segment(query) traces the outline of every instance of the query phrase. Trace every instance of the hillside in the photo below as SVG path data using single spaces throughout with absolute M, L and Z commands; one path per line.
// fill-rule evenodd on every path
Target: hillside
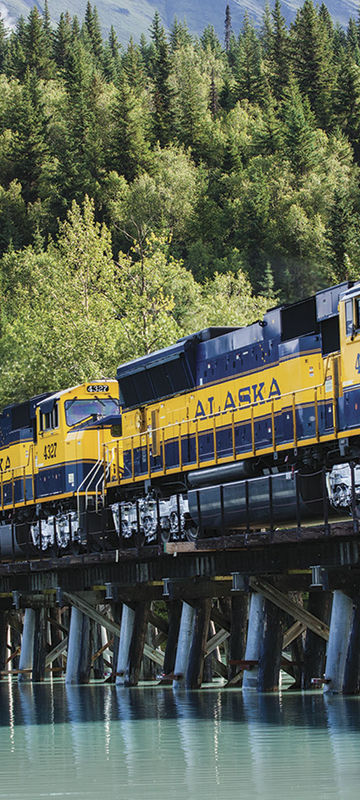
M 158 10 L 166 28 L 171 27 L 175 15 L 180 21 L 185 18 L 191 34 L 200 34 L 207 25 L 213 25 L 219 36 L 223 35 L 225 10 L 226 2 L 220 3 L 216 0 L 143 0 L 97 0 L 96 4 L 104 35 L 108 32 L 111 25 L 115 27 L 119 40 L 125 44 L 131 35 L 138 41 L 142 32 L 146 34 L 156 9 Z M 229 0 L 234 31 L 238 31 L 241 25 L 244 13 L 248 11 L 256 25 L 260 25 L 266 0 Z M 34 1 L 30 0 L 3 0 L 0 4 L 0 11 L 7 24 L 14 24 L 21 13 L 26 17 L 33 4 L 43 10 L 43 0 Z M 335 22 L 346 26 L 350 16 L 357 16 L 359 8 L 358 0 L 328 0 L 326 4 Z M 53 22 L 57 23 L 61 11 L 69 10 L 70 14 L 83 18 L 87 0 L 50 0 L 49 5 Z M 291 22 L 297 10 L 302 4 L 301 0 L 283 0 L 282 10 L 287 22 Z

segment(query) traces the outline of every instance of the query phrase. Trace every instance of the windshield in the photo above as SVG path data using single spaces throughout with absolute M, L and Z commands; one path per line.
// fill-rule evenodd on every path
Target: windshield
M 65 401 L 65 407 L 66 421 L 68 426 L 72 426 L 81 422 L 87 419 L 93 415 L 98 419 L 111 415 L 119 414 L 119 404 L 117 400 L 110 398 L 101 399 L 95 398 L 81 400 L 75 399 Z

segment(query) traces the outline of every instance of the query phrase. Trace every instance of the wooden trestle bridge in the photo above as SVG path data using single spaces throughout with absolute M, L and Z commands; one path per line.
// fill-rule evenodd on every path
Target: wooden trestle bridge
M 325 502 L 323 518 L 305 526 L 298 518 L 294 526 L 275 529 L 271 523 L 261 530 L 223 531 L 210 537 L 205 529 L 195 542 L 157 540 L 145 544 L 140 534 L 125 542 L 119 536 L 115 546 L 108 550 L 99 532 L 97 541 L 101 552 L 94 552 L 90 542 L 86 553 L 59 555 L 55 548 L 39 557 L 28 555 L 27 559 L 0 563 L 0 667 L 2 679 L 41 681 L 48 676 L 63 677 L 67 683 L 87 683 L 92 677 L 131 687 L 147 680 L 193 690 L 219 677 L 225 687 L 277 691 L 283 671 L 289 675 L 294 688 L 306 690 L 323 687 L 324 691 L 355 693 L 359 692 L 360 632 L 360 536 L 356 505 L 349 517 L 331 518 Z

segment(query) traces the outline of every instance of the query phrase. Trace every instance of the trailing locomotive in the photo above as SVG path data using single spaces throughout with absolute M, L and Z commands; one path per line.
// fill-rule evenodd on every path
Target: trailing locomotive
M 94 548 L 112 545 L 120 537 L 130 540 L 139 530 L 148 542 L 159 536 L 194 539 L 203 528 L 216 531 L 289 521 L 300 513 L 302 518 L 317 516 L 325 473 L 328 496 L 333 508 L 346 509 L 354 502 L 354 489 L 360 495 L 360 368 L 360 284 L 343 283 L 298 303 L 269 310 L 263 319 L 243 328 L 209 328 L 182 339 L 172 346 L 118 367 L 117 381 L 93 382 L 55 394 L 42 396 L 4 410 L 0 418 L 0 501 L 1 515 L 0 536 L 1 556 L 10 557 L 31 546 L 34 551 L 55 548 L 80 547 L 90 536 Z

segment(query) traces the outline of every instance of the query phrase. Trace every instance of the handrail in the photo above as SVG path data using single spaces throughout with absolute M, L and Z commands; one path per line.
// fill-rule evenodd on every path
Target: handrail
M 102 460 L 100 456 L 87 475 L 83 479 L 77 488 L 76 492 L 77 504 L 77 512 L 79 518 L 80 512 L 80 492 L 83 488 L 87 480 L 87 485 L 85 491 L 85 505 L 87 508 L 88 492 L 88 488 L 96 472 L 101 464 Z
M 109 474 L 111 466 L 115 459 L 114 451 L 115 447 L 111 448 L 112 457 L 110 461 L 106 461 L 106 452 L 110 450 L 107 445 L 104 444 L 104 456 L 102 460 L 104 471 L 103 475 L 99 479 L 95 486 L 95 504 L 96 514 L 98 511 L 98 488 L 102 483 L 101 490 L 102 498 L 104 503 L 104 494 L 107 474 Z
M 188 435 L 191 424 L 195 426 L 195 462 L 198 467 L 200 463 L 199 440 L 199 422 L 208 422 L 213 419 L 213 431 L 214 453 L 210 460 L 217 463 L 219 458 L 217 447 L 216 435 L 219 425 L 216 419 L 221 420 L 221 427 L 230 417 L 232 438 L 232 450 L 234 459 L 236 460 L 235 423 L 235 413 L 250 411 L 251 437 L 251 452 L 254 457 L 257 451 L 255 437 L 255 420 L 254 409 L 260 406 L 258 402 L 251 402 L 242 404 L 222 412 L 209 414 L 205 419 L 194 418 L 171 422 L 153 430 L 152 435 L 155 431 L 159 434 L 160 444 L 160 454 L 162 454 L 162 470 L 165 475 L 168 468 L 166 461 L 166 433 L 170 428 L 174 430 L 175 439 L 178 439 L 179 464 L 182 465 L 181 434 L 182 425 L 186 424 Z M 312 393 L 315 404 L 315 436 L 318 442 L 320 440 L 319 421 L 319 412 L 318 407 L 320 390 L 324 389 L 328 372 L 329 362 L 337 358 L 337 354 L 328 354 L 324 366 L 324 378 L 322 382 L 311 386 L 307 386 L 281 394 L 275 398 L 268 398 L 261 403 L 261 407 L 267 404 L 271 404 L 272 446 L 275 451 L 277 444 L 275 426 L 276 405 L 282 403 L 287 398 L 291 398 L 290 408 L 292 412 L 293 422 L 293 441 L 295 448 L 298 443 L 298 437 L 296 412 L 299 395 Z M 139 447 L 146 447 L 147 473 L 148 478 L 152 476 L 149 431 L 143 434 L 139 433 L 130 435 L 122 438 L 122 448 L 126 450 L 126 442 L 130 441 L 131 463 L 131 478 L 135 479 L 134 451 L 136 446 L 134 441 L 139 440 Z M 145 443 L 142 443 L 142 436 L 146 437 Z M 334 424 L 335 435 L 337 435 L 336 428 Z M 144 475 L 140 476 L 144 480 Z

